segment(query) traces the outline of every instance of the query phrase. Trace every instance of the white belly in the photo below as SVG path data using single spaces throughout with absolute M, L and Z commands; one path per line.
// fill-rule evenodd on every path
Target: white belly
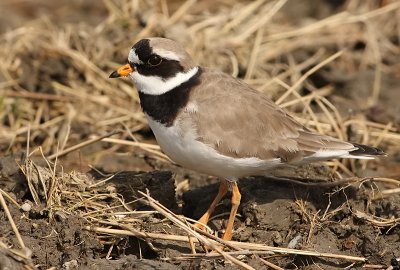
M 268 170 L 281 164 L 280 159 L 266 160 L 261 160 L 254 157 L 237 159 L 220 154 L 211 147 L 196 140 L 195 132 L 187 132 L 184 134 L 178 125 L 166 127 L 147 116 L 148 121 L 158 143 L 163 151 L 175 162 L 186 168 L 206 174 L 220 177 L 232 180 L 236 180 L 241 177 L 245 176 L 265 174 Z

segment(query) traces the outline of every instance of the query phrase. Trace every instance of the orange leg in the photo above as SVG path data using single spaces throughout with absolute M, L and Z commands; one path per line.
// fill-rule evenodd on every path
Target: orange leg
M 204 229 L 204 225 L 199 224 L 201 223 L 207 225 L 205 224 L 207 224 L 210 217 L 214 211 L 217 205 L 228 191 L 228 184 L 226 180 L 222 180 L 220 185 L 219 188 L 218 194 L 216 196 L 208 209 L 200 219 L 198 220 L 200 223 L 196 223 L 194 226 L 200 229 Z
M 241 197 L 241 195 L 238 187 L 236 182 L 231 182 L 232 192 L 232 205 L 230 214 L 226 230 L 222 238 L 223 240 L 227 240 L 227 241 L 231 240 L 232 236 L 232 234 L 233 226 L 236 214 L 240 203 Z

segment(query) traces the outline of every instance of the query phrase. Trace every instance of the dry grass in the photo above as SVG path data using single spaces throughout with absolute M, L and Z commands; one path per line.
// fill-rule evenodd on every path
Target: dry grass
M 400 1 L 349 1 L 341 12 L 320 19 L 297 22 L 291 19 L 287 0 L 269 1 L 165 1 L 119 1 L 103 0 L 109 14 L 96 28 L 83 24 L 56 25 L 44 17 L 0 35 L 0 133 L 0 150 L 2 154 L 18 152 L 25 149 L 28 156 L 47 156 L 47 168 L 40 167 L 28 159 L 21 167 L 26 176 L 35 202 L 47 205 L 52 213 L 59 211 L 78 214 L 89 222 L 105 226 L 88 229 L 97 231 L 106 241 L 118 234 L 133 235 L 150 241 L 157 238 L 184 241 L 191 238 L 193 243 L 201 243 L 214 248 L 218 253 L 202 255 L 191 254 L 169 260 L 204 258 L 221 256 L 247 269 L 252 268 L 239 259 L 238 255 L 258 254 L 268 267 L 280 269 L 261 257 L 265 253 L 299 254 L 362 261 L 366 258 L 306 251 L 278 249 L 252 243 L 222 242 L 194 229 L 184 219 L 173 214 L 145 194 L 139 199 L 150 204 L 155 211 L 132 211 L 121 195 L 94 182 L 85 175 L 76 172 L 60 173 L 56 171 L 58 157 L 100 140 L 114 145 L 109 149 L 117 152 L 115 145 L 124 144 L 143 149 L 152 157 L 165 162 L 170 162 L 157 146 L 144 141 L 138 133 L 147 127 L 139 106 L 137 94 L 129 81 L 108 79 L 108 73 L 126 61 L 127 52 L 133 43 L 146 36 L 163 36 L 180 41 L 201 65 L 219 68 L 235 76 L 239 76 L 273 99 L 308 127 L 339 138 L 348 139 L 350 129 L 353 141 L 386 148 L 389 154 L 400 151 L 400 135 L 397 123 L 378 123 L 367 119 L 364 112 L 377 104 L 382 92 L 382 74 L 394 74 L 398 66 L 386 62 L 399 54 L 399 23 Z M 374 80 L 363 103 L 354 102 L 354 113 L 339 112 L 331 98 L 336 89 L 330 84 L 318 88 L 309 77 L 327 70 L 340 70 L 351 75 L 364 70 L 373 70 Z M 370 181 L 386 182 L 388 188 L 370 196 L 372 201 L 399 194 L 399 181 L 387 178 L 366 179 L 346 178 L 355 176 L 358 165 L 348 161 L 331 161 L 326 163 L 338 177 L 354 185 Z M 144 217 L 160 213 L 185 232 L 185 235 L 157 234 L 132 230 L 132 224 L 140 223 Z M 364 213 L 356 212 L 356 216 L 379 226 L 394 226 L 399 224 L 399 219 L 381 220 Z M 307 220 L 312 224 L 309 234 L 326 217 L 327 213 L 310 213 L 299 203 Z M 1 190 L 0 201 L 5 210 L 4 198 L 18 205 L 10 196 Z M 365 49 L 356 52 L 352 49 L 359 43 L 365 44 Z M 219 245 L 227 247 L 229 251 L 220 251 Z M 117 131 L 119 138 L 108 138 Z M 364 169 L 370 163 L 362 163 Z
M 255 256 L 263 262 L 278 270 L 280 268 L 262 258 L 277 254 L 285 256 L 290 255 L 299 255 L 340 260 L 354 262 L 365 262 L 367 258 L 333 253 L 319 252 L 314 250 L 273 247 L 257 243 L 247 243 L 231 241 L 224 241 L 207 232 L 201 231 L 189 224 L 186 218 L 175 214 L 155 200 L 149 195 L 139 191 L 140 197 L 130 202 L 125 202 L 124 198 L 111 186 L 107 185 L 106 181 L 99 183 L 86 175 L 77 172 L 65 173 L 55 173 L 56 169 L 50 165 L 46 168 L 38 166 L 32 161 L 28 161 L 20 167 L 26 175 L 36 204 L 47 205 L 50 220 L 54 218 L 56 212 L 61 212 L 67 215 L 78 215 L 86 220 L 93 226 L 87 226 L 86 230 L 96 232 L 104 243 L 113 243 L 114 238 L 120 236 L 135 236 L 148 242 L 150 247 L 152 241 L 163 240 L 183 242 L 189 246 L 199 244 L 205 245 L 217 253 L 195 254 L 183 254 L 177 257 L 165 258 L 163 260 L 172 261 L 211 259 L 221 257 L 246 269 L 254 269 L 245 263 L 247 256 Z M 314 229 L 330 218 L 338 209 L 327 210 L 322 214 L 319 209 L 316 213 L 311 213 L 304 201 L 299 200 L 295 202 L 306 221 L 311 224 L 307 242 L 309 243 Z M 25 261 L 30 262 L 26 249 L 7 207 L 3 194 L 8 201 L 20 207 L 8 194 L 1 190 L 0 197 L 0 204 L 6 211 L 11 226 L 23 251 L 15 249 L 9 251 L 15 254 L 22 254 Z M 385 182 L 388 186 L 388 190 L 399 186 L 400 181 L 392 179 L 367 179 L 349 178 L 336 185 L 352 185 L 361 189 L 364 183 Z M 400 223 L 398 218 L 388 219 L 378 218 L 356 210 L 353 214 L 358 218 L 363 219 L 379 227 L 393 228 Z M 163 231 L 157 232 L 140 229 L 145 219 L 147 224 L 151 219 L 154 224 L 161 223 L 170 224 L 164 227 Z M 151 207 L 153 211 L 140 211 L 132 210 L 131 204 L 139 201 Z M 302 184 L 319 186 L 333 183 L 304 183 Z M 166 219 L 159 219 L 160 213 Z M 176 227 L 182 234 L 176 234 Z M 107 180 L 113 176 L 107 176 Z
M 125 61 L 128 49 L 136 41 L 144 37 L 161 35 L 175 39 L 182 43 L 200 64 L 220 68 L 236 76 L 240 74 L 249 83 L 272 98 L 306 125 L 323 133 L 344 139 L 348 137 L 347 131 L 351 128 L 353 141 L 372 145 L 389 146 L 395 151 L 400 150 L 400 136 L 394 123 L 383 124 L 367 121 L 362 110 L 377 104 L 381 89 L 382 72 L 389 72 L 392 67 L 382 62 L 400 52 L 392 38 L 398 36 L 398 21 L 387 19 L 397 15 L 400 5 L 397 1 L 390 1 L 385 5 L 379 5 L 372 1 L 350 1 L 343 11 L 320 20 L 311 21 L 299 25 L 289 20 L 290 6 L 286 1 L 259 1 L 250 2 L 231 2 L 222 1 L 214 6 L 207 2 L 186 1 L 180 7 L 178 1 L 168 2 L 140 1 L 122 2 L 104 1 L 109 13 L 107 18 L 94 28 L 79 24 L 57 26 L 44 18 L 28 23 L 22 27 L 3 33 L 0 37 L 0 60 L 2 64 L 0 73 L 4 80 L 0 85 L 2 92 L 0 119 L 0 141 L 3 152 L 19 152 L 27 140 L 28 129 L 35 147 L 40 145 L 45 155 L 54 157 L 66 149 L 81 142 L 83 125 L 87 137 L 100 136 L 116 130 L 125 130 L 119 137 L 130 139 L 129 128 L 137 131 L 147 127 L 139 108 L 137 95 L 129 81 L 107 79 L 109 72 Z M 327 67 L 353 73 L 369 68 L 375 71 L 374 82 L 364 103 L 355 105 L 355 111 L 343 117 L 331 102 L 330 96 L 334 90 L 330 85 L 317 89 L 308 78 Z M 335 161 L 328 164 L 334 169 L 347 176 L 354 176 L 354 166 L 349 167 Z M 365 43 L 365 50 L 356 53 L 351 49 L 359 42 Z M 300 89 L 307 89 L 311 92 L 302 97 Z M 144 27 L 140 25 L 139 17 L 147 22 Z M 138 14 L 137 10 L 145 10 L 144 14 Z M 151 153 L 160 156 L 156 150 Z

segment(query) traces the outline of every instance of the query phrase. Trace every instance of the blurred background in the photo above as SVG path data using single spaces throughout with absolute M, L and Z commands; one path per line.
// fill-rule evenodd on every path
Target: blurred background
M 0 154 L 25 152 L 28 140 L 31 152 L 40 146 L 44 155 L 53 156 L 74 145 L 117 130 L 123 132 L 113 138 L 139 142 L 138 155 L 160 156 L 156 148 L 150 153 L 146 143 L 155 143 L 141 112 L 136 91 L 128 80 L 109 80 L 108 74 L 126 61 L 129 48 L 141 38 L 152 36 L 168 37 L 181 43 L 200 65 L 219 69 L 243 79 L 270 97 L 294 115 L 304 119 L 304 124 L 323 133 L 356 142 L 382 147 L 391 155 L 380 168 L 370 165 L 374 171 L 381 170 L 381 174 L 399 175 L 400 137 L 398 131 L 400 120 L 400 72 L 399 35 L 400 1 L 355 0 L 295 1 L 291 0 L 271 1 L 194 1 L 140 0 L 122 1 L 105 0 L 101 1 L 22 1 L 2 0 L 0 22 Z M 132 146 L 127 147 L 119 144 L 101 142 L 74 151 L 65 161 L 66 168 L 78 168 L 86 170 L 88 164 L 96 164 L 105 152 L 132 152 Z M 354 166 L 335 163 L 334 167 L 347 175 L 357 173 Z M 138 170 L 140 166 L 128 162 L 129 167 Z M 33 156 L 40 154 L 29 152 Z

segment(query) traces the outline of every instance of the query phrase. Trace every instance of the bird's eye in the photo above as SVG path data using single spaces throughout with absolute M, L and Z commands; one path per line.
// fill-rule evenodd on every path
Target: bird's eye
M 158 66 L 160 63 L 161 65 L 162 59 L 160 56 L 156 55 L 151 55 L 148 60 L 148 64 L 152 66 Z
M 136 64 L 132 62 L 128 61 L 128 65 L 129 64 L 131 68 L 135 69 Z

